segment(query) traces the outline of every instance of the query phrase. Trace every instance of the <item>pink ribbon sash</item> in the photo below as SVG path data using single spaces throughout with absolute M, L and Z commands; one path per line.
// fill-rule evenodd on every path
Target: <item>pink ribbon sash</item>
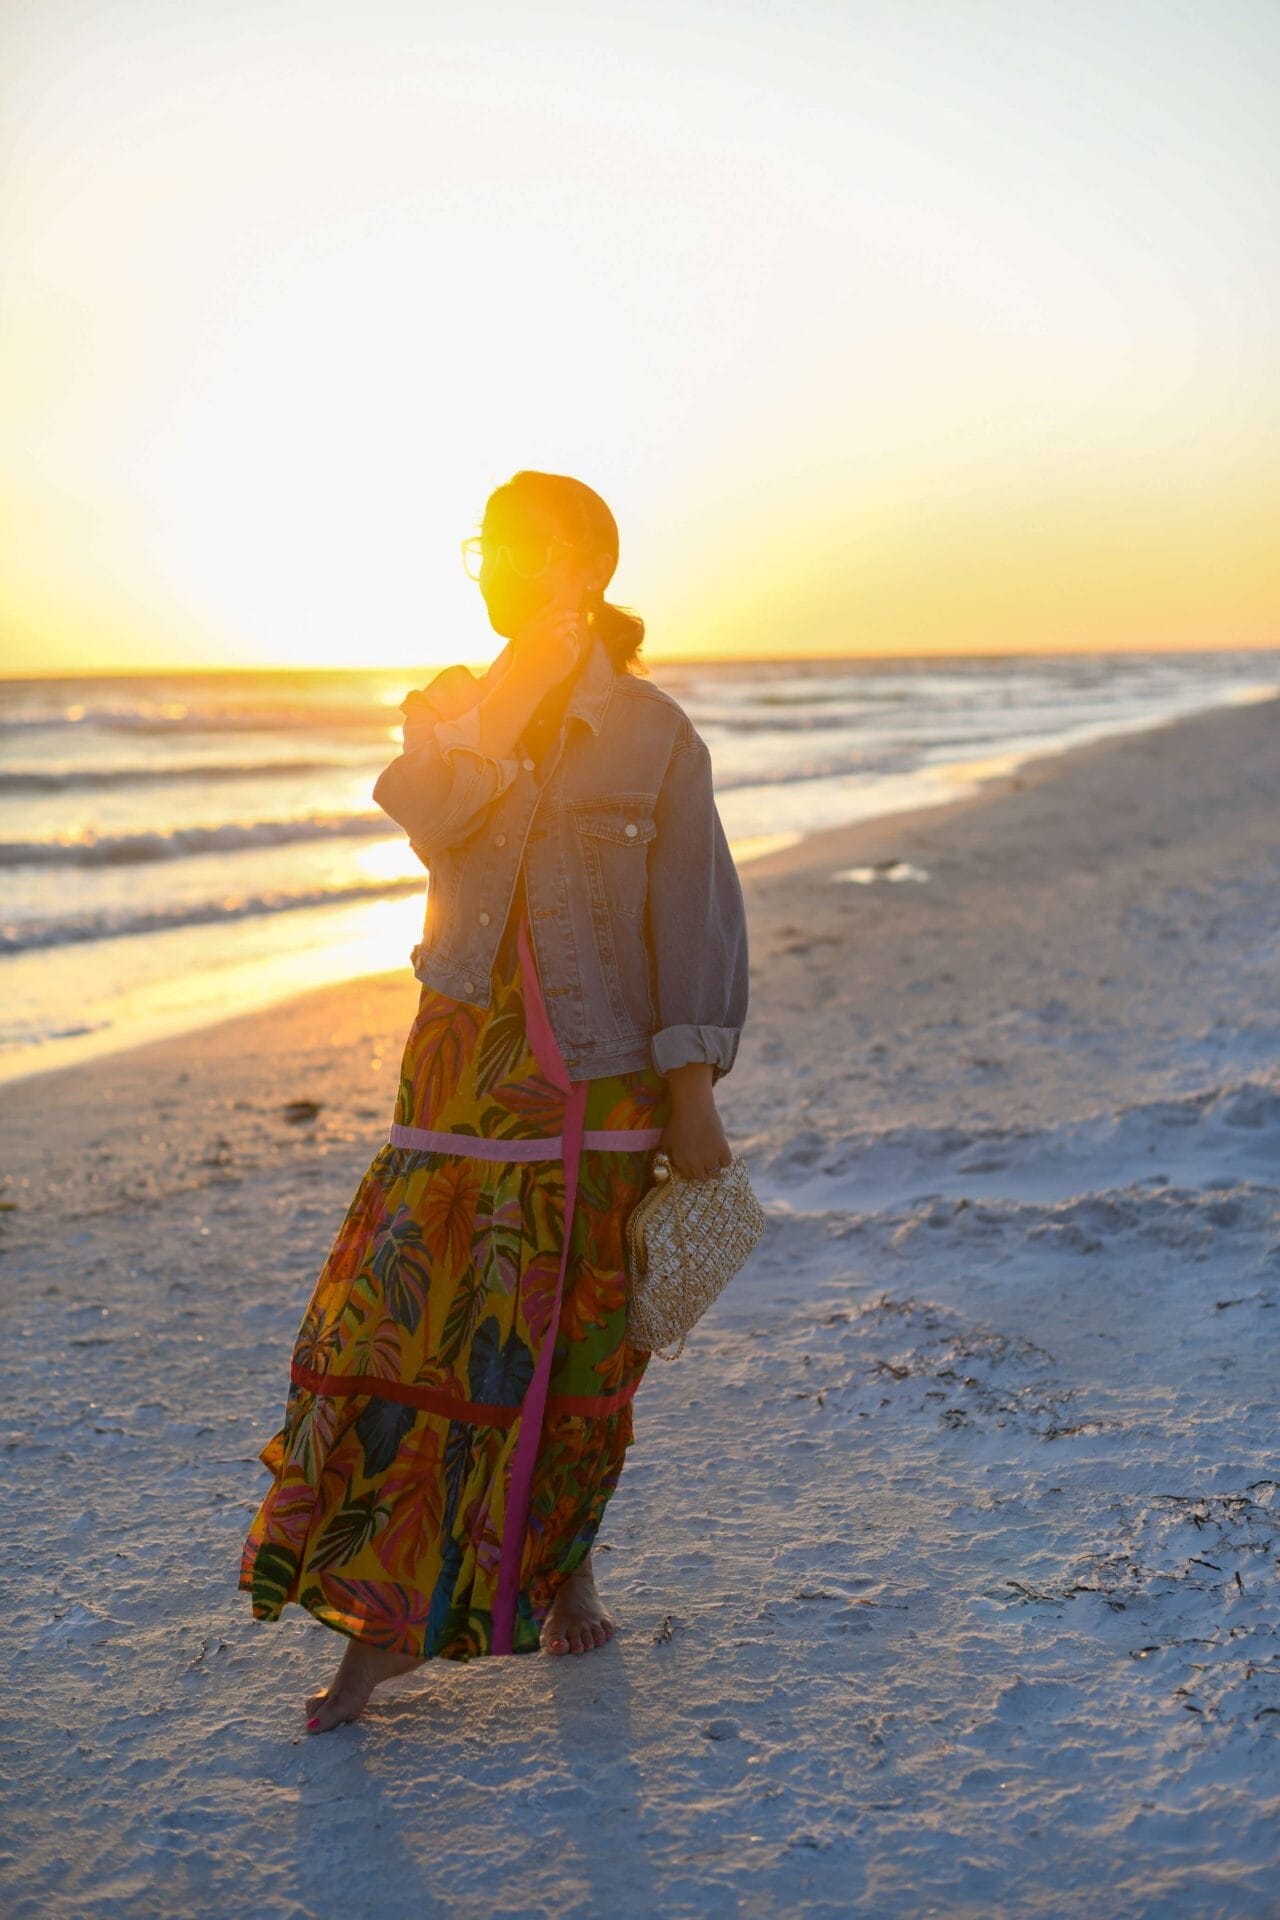
M 396 1147 L 472 1156 L 492 1161 L 529 1162 L 545 1159 L 560 1159 L 564 1154 L 565 1135 L 559 1134 L 535 1138 L 504 1139 L 415 1128 L 397 1123 L 390 1127 L 389 1144 Z M 657 1146 L 661 1140 L 662 1129 L 586 1129 L 581 1136 L 583 1148 L 621 1151 L 646 1149 Z
M 503 1538 L 492 1618 L 491 1652 L 511 1655 L 520 1575 L 526 1542 L 532 1478 L 539 1449 L 564 1288 L 582 1149 L 643 1150 L 659 1145 L 662 1128 L 585 1131 L 584 1122 L 589 1082 L 573 1082 L 553 1036 L 522 914 L 517 936 L 529 1041 L 542 1074 L 565 1095 L 563 1133 L 538 1139 L 505 1140 L 392 1125 L 389 1144 L 430 1151 L 466 1154 L 485 1159 L 523 1162 L 551 1158 L 563 1159 L 565 1187 L 563 1238 L 553 1304 L 531 1381 L 519 1408 L 519 1428 L 504 1504 Z

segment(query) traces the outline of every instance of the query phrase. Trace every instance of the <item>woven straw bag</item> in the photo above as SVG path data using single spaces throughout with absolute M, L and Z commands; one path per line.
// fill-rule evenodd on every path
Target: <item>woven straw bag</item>
M 652 1159 L 655 1182 L 634 1206 L 625 1224 L 627 1274 L 630 1282 L 627 1328 L 631 1344 L 673 1361 L 682 1352 L 688 1332 L 749 1257 L 764 1229 L 765 1215 L 750 1185 L 746 1164 L 740 1155 L 706 1179 L 692 1180 L 680 1174 L 660 1148 Z M 662 1350 L 676 1342 L 673 1353 Z

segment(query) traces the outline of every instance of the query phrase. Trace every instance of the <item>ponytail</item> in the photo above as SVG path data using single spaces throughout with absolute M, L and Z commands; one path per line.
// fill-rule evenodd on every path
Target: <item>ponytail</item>
M 593 629 L 600 637 L 611 658 L 616 672 L 630 671 L 636 661 L 645 633 L 645 621 L 634 611 L 609 602 L 601 591 L 592 597 Z

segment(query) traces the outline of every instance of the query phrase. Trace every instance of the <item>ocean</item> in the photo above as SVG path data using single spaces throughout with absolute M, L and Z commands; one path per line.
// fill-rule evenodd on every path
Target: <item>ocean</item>
M 400 749 L 398 702 L 437 670 L 183 672 L 0 681 L 0 1079 L 9 1079 L 263 1005 L 309 986 L 404 965 L 421 928 L 427 877 L 402 834 L 370 800 L 376 774 Z M 718 806 L 739 863 L 815 829 L 948 799 L 1028 757 L 1280 690 L 1280 650 L 1250 652 L 654 663 L 649 676 L 679 699 L 712 750 Z

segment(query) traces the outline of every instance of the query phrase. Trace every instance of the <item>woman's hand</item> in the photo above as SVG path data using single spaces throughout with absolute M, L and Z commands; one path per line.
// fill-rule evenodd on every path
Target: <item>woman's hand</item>
M 405 716 L 403 730 L 404 747 L 409 750 L 432 731 L 438 721 L 456 719 L 477 702 L 481 695 L 480 683 L 466 666 L 445 667 L 425 689 L 413 689 L 399 705 Z
M 519 628 L 512 641 L 512 668 L 547 691 L 561 683 L 577 666 L 587 641 L 589 630 L 585 616 L 579 607 L 554 604 L 541 610 Z
M 716 1107 L 712 1086 L 712 1068 L 708 1062 L 691 1062 L 668 1071 L 666 1076 L 671 1094 L 671 1112 L 659 1144 L 679 1173 L 690 1180 L 711 1177 L 718 1167 L 731 1165 L 733 1157 Z

